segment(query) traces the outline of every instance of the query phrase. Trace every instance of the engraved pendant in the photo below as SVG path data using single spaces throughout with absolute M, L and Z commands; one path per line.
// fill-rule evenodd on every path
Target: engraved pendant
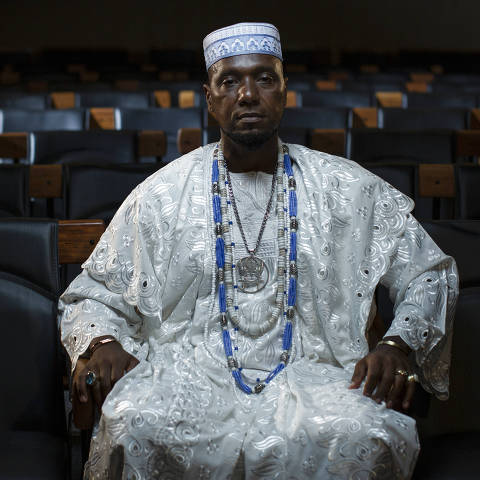
M 239 260 L 236 265 L 237 273 L 237 281 L 239 290 L 245 293 L 256 293 L 262 290 L 268 282 L 269 274 L 266 264 L 259 258 L 253 255 L 250 255 Z

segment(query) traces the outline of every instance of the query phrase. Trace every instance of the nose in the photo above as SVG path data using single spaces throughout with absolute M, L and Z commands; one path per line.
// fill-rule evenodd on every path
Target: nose
M 250 104 L 258 102 L 258 91 L 256 83 L 253 78 L 247 77 L 242 83 L 238 91 L 238 102 L 241 104 Z

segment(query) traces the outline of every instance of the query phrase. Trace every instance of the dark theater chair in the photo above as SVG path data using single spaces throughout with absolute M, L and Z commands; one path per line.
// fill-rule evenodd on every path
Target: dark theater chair
M 394 130 L 411 130 L 434 129 L 441 129 L 460 130 L 469 128 L 470 113 L 469 109 L 451 108 L 388 108 L 382 109 L 378 109 L 378 128 L 382 128 Z
M 0 165 L 0 217 L 25 217 L 30 215 L 29 192 L 29 167 L 25 165 Z

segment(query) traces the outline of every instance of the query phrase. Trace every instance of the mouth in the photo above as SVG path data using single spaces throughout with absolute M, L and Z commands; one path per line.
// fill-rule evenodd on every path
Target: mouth
M 260 114 L 255 112 L 246 112 L 241 114 L 237 115 L 237 119 L 240 121 L 246 122 L 250 123 L 250 122 L 254 123 L 259 121 L 263 119 L 263 115 Z

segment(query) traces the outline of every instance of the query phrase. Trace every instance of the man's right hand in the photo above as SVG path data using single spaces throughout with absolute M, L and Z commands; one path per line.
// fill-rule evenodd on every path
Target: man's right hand
M 133 369 L 139 362 L 135 357 L 125 351 L 119 343 L 115 341 L 102 345 L 96 349 L 87 363 L 82 366 L 80 372 L 75 372 L 73 382 L 73 394 L 81 405 L 89 403 L 93 400 L 98 409 L 100 409 L 106 397 L 118 380 L 127 372 Z M 87 385 L 86 380 L 89 371 L 95 372 L 96 380 L 92 386 Z M 93 339 L 92 343 L 102 338 Z

